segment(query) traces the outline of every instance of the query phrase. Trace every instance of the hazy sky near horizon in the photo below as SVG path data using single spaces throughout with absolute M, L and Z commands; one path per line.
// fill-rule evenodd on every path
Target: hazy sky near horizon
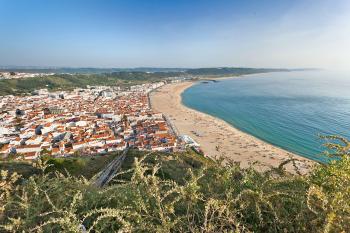
M 161 0 L 49 0 L 0 0 L 0 65 L 35 66 L 109 67 L 207 67 L 220 66 L 275 67 L 298 68 L 305 67 L 350 69 L 350 0 L 244 0 L 240 1 L 230 0 L 175 0 L 171 1 Z

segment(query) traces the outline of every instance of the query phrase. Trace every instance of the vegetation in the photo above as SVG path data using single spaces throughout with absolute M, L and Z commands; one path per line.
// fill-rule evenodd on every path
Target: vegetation
M 159 81 L 171 75 L 167 73 L 157 73 L 153 74 L 140 72 L 113 72 L 115 73 L 97 74 L 58 74 L 42 77 L 37 77 L 21 79 L 6 79 L 0 80 L 0 95 L 4 95 L 11 94 L 16 95 L 31 92 L 38 89 L 45 88 L 52 91 L 55 90 L 71 90 L 78 87 L 80 88 L 84 88 L 88 85 L 127 86 L 140 84 L 148 82 Z M 172 73 L 172 75 L 176 75 L 176 73 Z
M 205 76 L 230 76 L 245 74 L 261 73 L 266 72 L 283 71 L 279 69 L 265 69 L 243 68 L 206 68 L 182 70 L 172 69 L 153 69 L 149 68 L 149 70 L 154 71 L 160 70 L 157 72 L 151 72 L 130 70 L 118 71 L 103 73 L 95 73 L 99 70 L 92 69 L 92 73 L 78 74 L 80 73 L 72 74 L 58 74 L 41 77 L 37 77 L 21 79 L 4 79 L 0 80 L 0 95 L 18 95 L 28 93 L 38 89 L 46 88 L 51 91 L 60 90 L 71 90 L 74 88 L 84 88 L 88 85 L 127 86 L 160 81 L 174 77 L 187 77 L 192 76 L 196 77 Z M 83 69 L 85 72 L 90 71 L 90 69 Z M 74 71 L 74 68 L 69 71 Z
M 26 161 L 6 160 L 0 160 L 0 170 L 5 170 L 9 172 L 11 174 L 16 173 L 22 178 L 26 179 L 35 174 L 39 174 L 40 173 L 40 169 L 38 169 L 31 163 Z
M 15 173 L 2 171 L 0 181 L 0 223 L 2 231 L 9 232 L 90 232 L 350 232 L 350 159 L 348 155 L 347 140 L 329 137 L 330 140 L 343 140 L 343 144 L 328 143 L 332 154 L 340 158 L 327 165 L 317 165 L 309 175 L 303 176 L 286 173 L 282 167 L 261 173 L 251 168 L 243 169 L 234 163 L 223 166 L 190 152 L 181 154 L 148 154 L 132 151 L 121 173 L 115 178 L 115 182 L 105 189 L 97 189 L 86 178 L 67 175 L 57 172 L 46 173 L 47 164 L 38 163 L 41 173 L 32 176 L 24 182 L 18 182 L 19 176 Z M 177 168 L 175 161 L 179 161 Z
M 149 152 L 145 152 L 134 150 L 129 151 L 125 160 L 122 166 L 122 171 L 128 171 L 134 168 L 134 163 L 135 159 L 142 160 L 145 165 L 152 167 L 159 166 L 159 171 L 156 175 L 163 180 L 171 180 L 181 184 L 185 183 L 187 178 L 190 177 L 192 170 L 198 170 L 203 167 L 210 166 L 215 164 L 215 162 L 209 159 L 199 155 L 190 150 L 184 153 L 156 153 L 149 154 Z M 124 180 L 130 180 L 132 173 L 123 173 L 116 177 L 115 181 Z
M 110 153 L 106 155 L 82 156 L 77 156 L 66 158 L 55 158 L 48 156 L 42 157 L 42 161 L 48 166 L 45 173 L 49 173 L 57 171 L 63 174 L 67 174 L 78 177 L 83 176 L 88 179 L 92 178 L 93 176 L 101 170 L 117 156 L 120 154 L 118 153 Z M 33 175 L 40 173 L 40 169 L 38 169 L 36 165 L 30 162 L 24 161 L 18 161 L 10 158 L 6 159 L 0 160 L 0 170 L 6 170 L 12 173 L 17 172 L 22 178 L 28 178 Z
M 100 171 L 112 161 L 115 157 L 119 155 L 119 153 L 111 153 L 106 155 L 84 156 L 78 156 L 67 158 L 53 158 L 49 157 L 44 159 L 44 161 L 48 167 L 45 172 L 49 173 L 55 171 L 77 177 L 82 176 L 90 180 L 94 175 Z

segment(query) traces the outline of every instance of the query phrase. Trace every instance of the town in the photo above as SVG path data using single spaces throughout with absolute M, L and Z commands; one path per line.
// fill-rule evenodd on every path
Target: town
M 49 76 L 55 74 L 53 73 L 35 73 L 17 72 L 4 72 L 0 71 L 0 80 L 3 79 L 20 79 L 27 78 L 40 77 L 44 77 Z
M 1 147 L 0 154 L 7 156 L 15 156 L 16 158 L 32 160 L 42 155 L 59 156 L 66 156 L 92 154 L 100 154 L 123 150 L 127 147 L 140 150 L 161 151 L 167 152 L 181 150 L 181 141 L 174 131 L 171 125 L 161 113 L 154 112 L 151 108 L 148 93 L 165 84 L 164 81 L 133 86 L 124 90 L 119 87 L 95 86 L 89 86 L 83 89 L 78 88 L 71 91 L 49 92 L 45 89 L 38 90 L 34 94 L 26 96 L 15 96 L 9 95 L 0 97 L 0 141 Z

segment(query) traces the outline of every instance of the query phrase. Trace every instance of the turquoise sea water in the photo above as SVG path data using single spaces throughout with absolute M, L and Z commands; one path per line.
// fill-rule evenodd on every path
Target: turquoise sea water
M 314 160 L 325 162 L 327 158 L 321 153 L 326 149 L 322 146 L 323 141 L 319 139 L 319 135 L 336 134 L 350 138 L 350 74 L 325 71 L 299 71 L 297 72 L 286 72 L 258 74 L 206 83 L 200 82 L 188 89 L 182 94 L 183 102 L 186 106 L 222 119 L 239 129 L 272 144 Z

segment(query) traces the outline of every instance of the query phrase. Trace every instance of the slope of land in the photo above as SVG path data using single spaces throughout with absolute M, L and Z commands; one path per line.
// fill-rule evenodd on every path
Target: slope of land
M 0 174 L 0 232 L 82 232 L 84 228 L 89 232 L 349 232 L 350 202 L 349 190 L 350 158 L 345 156 L 329 165 L 318 165 L 308 176 L 292 175 L 279 169 L 263 173 L 250 169 L 243 169 L 235 165 L 224 167 L 200 156 L 191 153 L 169 154 L 133 151 L 126 161 L 123 171 L 110 186 L 104 189 L 95 188 L 89 180 L 64 174 L 48 175 L 41 172 L 21 182 L 17 180 L 17 175 L 3 170 Z
M 163 80 L 166 78 L 175 76 L 179 73 L 159 73 L 153 74 L 141 72 L 114 72 L 116 73 L 96 74 L 57 74 L 48 76 L 19 79 L 6 79 L 0 80 L 0 95 L 6 95 L 10 94 L 15 95 L 29 93 L 35 90 L 45 88 L 51 91 L 57 91 L 62 90 L 67 91 L 76 88 L 86 88 L 87 85 L 94 86 L 98 86 L 102 85 L 107 86 L 126 86 L 135 85 Z
M 62 90 L 70 90 L 77 87 L 84 88 L 88 85 L 125 86 L 135 85 L 140 84 L 160 81 L 176 77 L 199 78 L 208 77 L 212 78 L 226 76 L 233 76 L 245 74 L 250 74 L 266 72 L 289 71 L 285 69 L 265 69 L 243 68 L 211 68 L 189 69 L 158 69 L 154 68 L 124 69 L 116 72 L 114 69 L 99 69 L 87 68 L 83 69 L 65 68 L 56 72 L 69 71 L 72 73 L 59 73 L 52 75 L 20 79 L 0 79 L 0 95 L 13 95 L 24 94 L 39 89 L 46 88 L 51 91 Z M 56 71 L 49 69 L 37 69 L 39 70 L 27 69 L 31 72 L 35 71 L 39 72 Z M 27 70 L 19 69 L 19 71 L 24 72 Z M 82 73 L 74 73 L 75 71 Z
M 93 177 L 97 173 L 101 170 L 111 161 L 119 154 L 117 153 L 111 153 L 107 155 L 80 156 L 63 158 L 65 157 L 59 158 L 46 157 L 42 158 L 49 167 L 45 170 L 48 172 L 56 171 L 78 177 L 79 176 L 83 176 L 89 179 Z M 6 170 L 12 172 L 16 172 L 25 178 L 28 178 L 33 175 L 39 173 L 39 169 L 35 162 L 24 161 L 6 160 L 0 160 L 0 170 Z

